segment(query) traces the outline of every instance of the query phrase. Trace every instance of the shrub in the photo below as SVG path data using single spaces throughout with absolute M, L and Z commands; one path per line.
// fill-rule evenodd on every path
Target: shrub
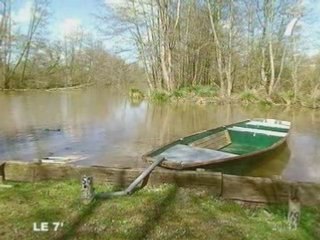
M 173 91 L 171 95 L 174 97 L 179 98 L 183 98 L 188 96 L 189 93 L 190 95 L 190 88 L 188 87 L 184 87 L 177 89 Z
M 198 96 L 203 97 L 209 97 L 216 96 L 217 94 L 217 89 L 215 87 L 208 85 L 203 85 L 205 86 L 199 85 L 195 85 L 197 86 L 192 87 L 192 91 Z
M 165 102 L 169 101 L 170 97 L 170 94 L 168 92 L 164 91 L 157 90 L 153 92 L 152 91 L 150 98 L 151 96 L 151 100 L 155 102 Z
M 292 104 L 294 101 L 294 92 L 292 91 L 283 91 L 279 93 L 278 96 L 282 102 L 283 102 L 288 105 Z
M 142 91 L 136 88 L 131 88 L 129 92 L 129 96 L 133 99 L 135 99 L 139 100 L 144 98 L 144 95 Z
M 259 101 L 259 97 L 258 99 L 257 93 L 251 90 L 249 90 L 242 92 L 240 95 L 240 100 L 246 104 L 258 102 L 256 101 Z

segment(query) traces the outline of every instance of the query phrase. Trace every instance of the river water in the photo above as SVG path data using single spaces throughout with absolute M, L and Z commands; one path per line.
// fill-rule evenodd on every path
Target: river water
M 191 133 L 254 117 L 265 118 L 275 118 L 292 122 L 292 128 L 287 147 L 273 154 L 246 170 L 245 175 L 264 176 L 281 175 L 283 179 L 305 181 L 320 182 L 320 111 L 303 108 L 296 108 L 279 106 L 267 107 L 256 105 L 247 106 L 233 105 L 202 105 L 186 103 L 162 104 L 153 104 L 146 101 L 135 103 L 130 101 L 123 92 L 116 89 L 92 89 L 87 89 L 67 91 L 33 91 L 0 93 L 1 116 L 0 121 L 0 160 L 18 160 L 29 161 L 50 156 L 74 156 L 82 159 L 76 164 L 89 165 L 100 165 L 125 168 L 142 167 L 146 165 L 141 159 L 141 155 L 154 148 Z

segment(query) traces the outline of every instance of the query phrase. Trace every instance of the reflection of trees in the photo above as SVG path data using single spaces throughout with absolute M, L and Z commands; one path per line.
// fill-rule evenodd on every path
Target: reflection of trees
M 142 129 L 140 136 L 148 137 L 149 139 L 153 139 L 152 145 L 159 145 L 167 143 L 179 137 L 182 137 L 191 133 L 226 124 L 226 122 L 232 122 L 232 118 L 234 118 L 233 108 L 230 106 L 221 106 L 209 105 L 205 106 L 190 104 L 164 104 L 158 105 L 148 104 L 145 122 L 140 128 Z

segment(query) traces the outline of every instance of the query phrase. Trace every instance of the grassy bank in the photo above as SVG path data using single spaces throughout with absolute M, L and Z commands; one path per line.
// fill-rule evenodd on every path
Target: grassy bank
M 310 95 L 296 96 L 295 98 L 293 93 L 289 91 L 276 93 L 271 96 L 267 96 L 263 89 L 257 90 L 249 90 L 237 93 L 233 93 L 231 97 L 220 97 L 218 89 L 212 86 L 204 86 L 198 85 L 196 86 L 184 87 L 171 92 L 160 90 L 153 91 L 149 95 L 144 93 L 138 89 L 130 89 L 129 96 L 133 99 L 141 99 L 146 98 L 153 102 L 159 103 L 164 102 L 193 102 L 199 104 L 204 104 L 213 103 L 217 104 L 234 103 L 240 103 L 244 105 L 253 104 L 270 105 L 268 106 L 277 105 L 284 105 L 289 106 L 294 105 L 306 107 L 311 108 L 320 108 L 320 98 L 317 98 L 309 94 Z
M 320 234 L 319 229 L 320 216 L 319 209 L 303 208 L 302 223 L 299 229 L 294 231 L 288 230 L 286 222 L 286 206 L 250 207 L 231 202 L 227 202 L 216 199 L 202 189 L 178 189 L 171 185 L 165 185 L 155 188 L 146 188 L 129 197 L 118 198 L 101 201 L 96 201 L 89 205 L 82 205 L 79 199 L 80 193 L 80 184 L 74 181 L 64 182 L 49 181 L 37 183 L 13 183 L 13 188 L 0 188 L 0 239 L 233 239 L 304 239 L 315 239 Z M 32 231 L 34 222 L 64 222 L 63 226 L 56 231 L 51 227 L 48 232 L 36 232 Z M 112 191 L 111 187 L 98 185 L 97 191 L 107 190 Z

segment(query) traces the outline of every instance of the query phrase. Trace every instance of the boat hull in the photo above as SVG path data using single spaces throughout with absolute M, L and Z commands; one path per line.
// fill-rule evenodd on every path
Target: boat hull
M 159 165 L 164 168 L 181 170 L 185 169 L 210 168 L 226 163 L 233 163 L 258 158 L 263 155 L 279 148 L 285 143 L 289 135 L 290 127 L 291 126 L 289 122 L 270 119 L 254 119 L 244 121 L 196 133 L 176 140 L 153 150 L 142 156 L 143 160 L 151 163 L 160 158 L 166 159 Z

